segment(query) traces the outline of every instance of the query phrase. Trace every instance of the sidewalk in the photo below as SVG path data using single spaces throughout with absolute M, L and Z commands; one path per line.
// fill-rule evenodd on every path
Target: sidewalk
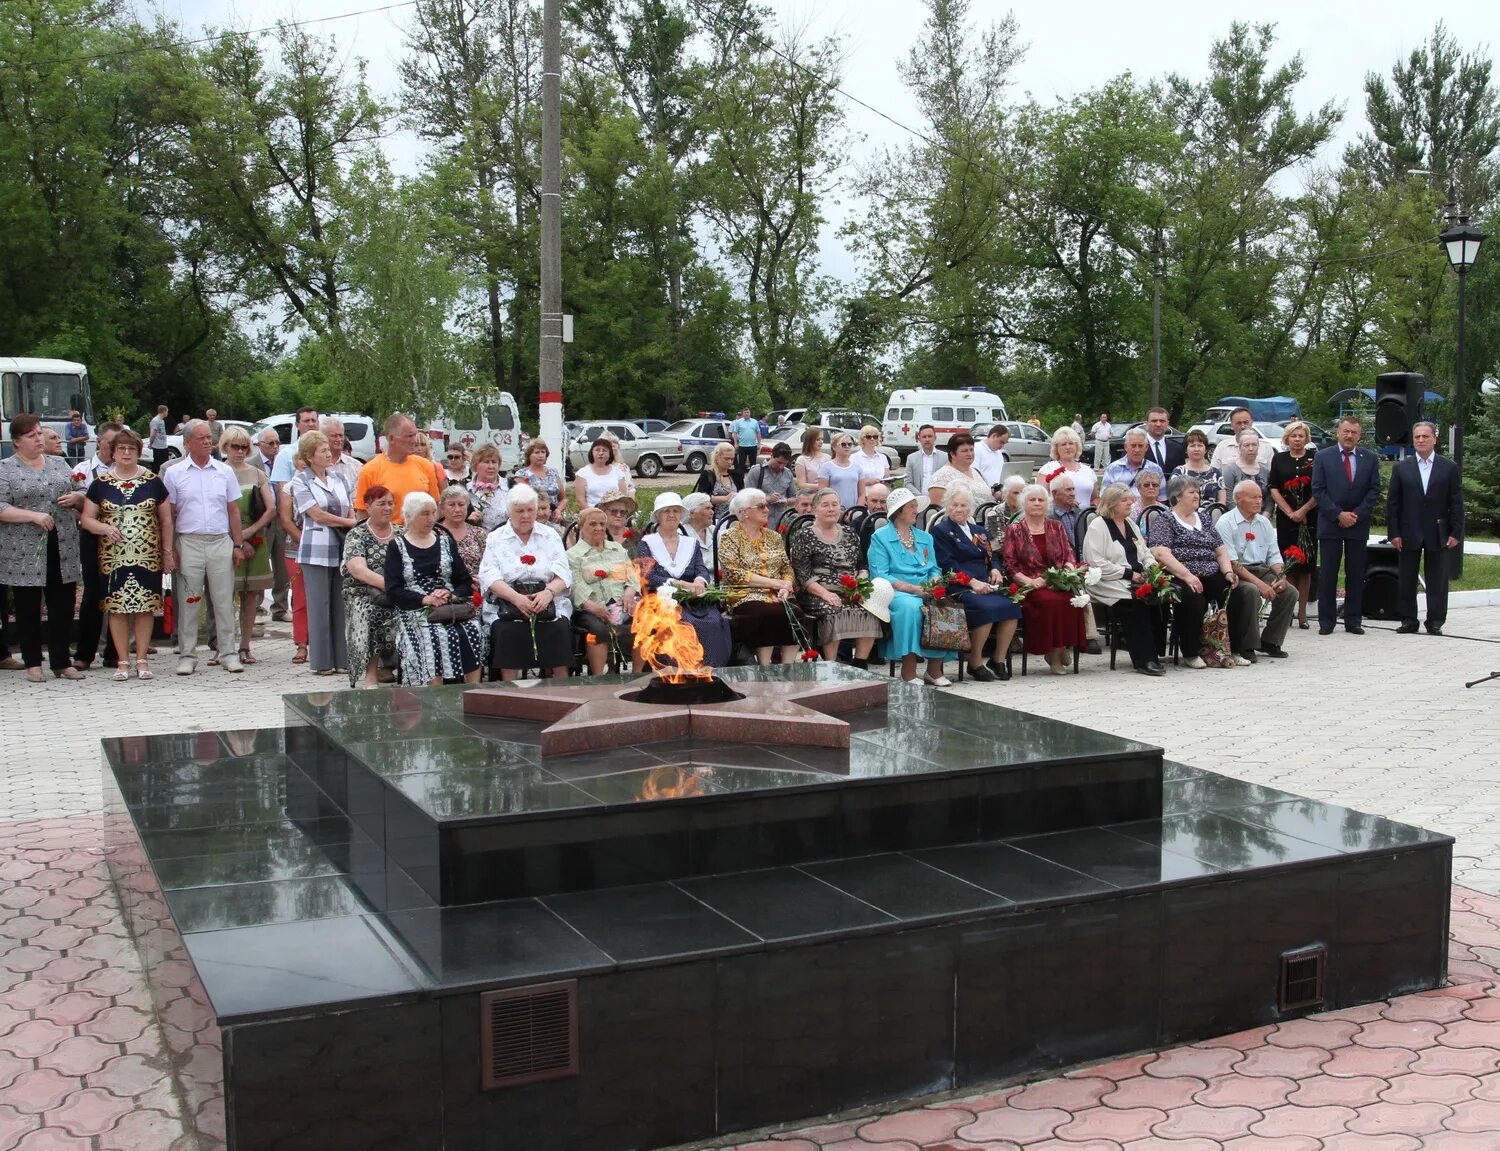
M 1495 752 L 1500 680 L 1465 691 L 1463 683 L 1500 669 L 1500 611 L 1459 608 L 1442 638 L 1395 635 L 1390 625 L 1371 625 L 1364 637 L 1293 630 L 1287 643 L 1291 658 L 1228 671 L 1173 669 L 1160 681 L 1108 669 L 1108 657 L 1085 657 L 1082 675 L 957 686 L 955 692 L 1160 744 L 1173 759 L 1454 834 L 1456 883 L 1453 916 L 1453 975 L 1463 986 L 1070 1072 L 1062 1077 L 740 1143 L 766 1151 L 916 1151 L 1394 1151 L 1405 1148 L 1500 1148 L 1500 843 L 1500 759 Z M 8 751 L 0 770 L 0 1151 L 188 1151 L 210 1147 L 221 1124 L 215 1100 L 183 1102 L 166 1070 L 172 1063 L 201 1084 L 218 1058 L 215 1030 L 189 996 L 155 1017 L 103 867 L 98 837 L 102 735 L 253 728 L 281 723 L 283 692 L 344 689 L 290 665 L 292 647 L 283 625 L 255 647 L 260 662 L 239 676 L 201 665 L 196 676 L 117 684 L 95 671 L 84 683 L 28 684 L 20 673 L 0 673 Z

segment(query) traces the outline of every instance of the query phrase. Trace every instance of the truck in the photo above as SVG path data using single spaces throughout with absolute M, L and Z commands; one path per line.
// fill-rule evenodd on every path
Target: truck
M 1228 421 L 1233 410 L 1240 407 L 1249 408 L 1253 421 L 1279 424 L 1302 417 L 1300 403 L 1292 397 L 1280 396 L 1256 398 L 1231 396 L 1222 398 L 1208 409 L 1201 424 L 1214 425 Z

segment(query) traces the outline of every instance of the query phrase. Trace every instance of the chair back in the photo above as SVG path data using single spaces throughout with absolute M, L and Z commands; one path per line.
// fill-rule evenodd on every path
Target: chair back
M 1208 514 L 1209 527 L 1216 527 L 1218 521 L 1225 513 L 1227 509 L 1216 502 L 1210 506 Z
M 789 554 L 793 539 L 802 531 L 808 528 L 814 521 L 814 517 L 810 512 L 793 516 L 788 523 L 784 538 L 786 548 Z
M 945 514 L 939 505 L 929 505 L 918 512 L 917 525 L 923 530 L 930 531 L 932 525 L 940 518 L 944 518 Z
M 1074 545 L 1076 558 L 1081 562 L 1083 545 L 1088 527 L 1092 520 L 1097 517 L 1097 508 L 1090 506 L 1083 509 L 1076 520 Z
M 576 517 L 565 521 L 563 532 L 563 545 L 565 551 L 579 541 L 579 525 Z
M 867 566 L 867 559 L 870 540 L 875 531 L 888 522 L 888 514 L 883 512 L 877 512 L 866 515 L 860 522 L 857 529 L 859 539 L 860 563 L 861 568 Z
M 855 505 L 844 510 L 840 519 L 843 524 L 857 529 L 858 525 L 869 513 L 869 509 L 862 505 Z
M 1143 535 L 1149 540 L 1152 526 L 1157 518 L 1162 515 L 1168 514 L 1168 510 L 1165 506 L 1154 505 L 1145 510 L 1141 515 L 1138 522 Z

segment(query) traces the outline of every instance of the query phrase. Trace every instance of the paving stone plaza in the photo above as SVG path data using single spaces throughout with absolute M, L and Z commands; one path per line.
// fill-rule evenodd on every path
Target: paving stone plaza
M 942 1151 L 1024 1148 L 1193 1151 L 1493 1148 L 1500 1145 L 1500 826 L 1496 818 L 1499 680 L 1466 690 L 1463 685 L 1500 669 L 1500 614 L 1491 607 L 1454 610 L 1443 638 L 1396 636 L 1392 625 L 1370 624 L 1364 637 L 1292 631 L 1287 660 L 1230 670 L 1173 670 L 1161 681 L 1109 670 L 1107 657 L 1087 657 L 1079 677 L 1040 676 L 949 690 L 1163 747 L 1170 759 L 1455 836 L 1449 987 L 1163 1051 L 1141 1053 L 1051 1078 L 803 1127 L 751 1133 L 736 1147 L 793 1151 L 877 1147 Z M 0 818 L 0 1149 L 128 1148 L 142 1151 L 215 1147 L 224 1122 L 217 1099 L 181 1090 L 183 1060 L 212 1062 L 216 1052 L 211 1014 L 188 994 L 165 1012 L 154 1008 L 102 862 L 100 737 L 275 726 L 283 722 L 282 694 L 314 687 L 305 670 L 290 665 L 291 643 L 275 624 L 256 650 L 261 662 L 238 677 L 201 665 L 196 676 L 117 684 L 96 672 L 84 683 L 28 684 L 19 673 L 0 673 L 6 744 Z

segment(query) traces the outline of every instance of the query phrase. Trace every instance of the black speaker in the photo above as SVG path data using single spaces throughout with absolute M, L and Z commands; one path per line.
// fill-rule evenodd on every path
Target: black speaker
M 1396 620 L 1400 619 L 1397 602 L 1399 554 L 1392 544 L 1372 542 L 1368 547 L 1363 603 L 1364 618 L 1380 620 Z
M 1376 379 L 1375 398 L 1375 439 L 1379 446 L 1393 445 L 1410 446 L 1412 426 L 1420 419 L 1422 400 L 1427 387 L 1425 377 L 1419 373 L 1391 372 L 1378 375 Z

